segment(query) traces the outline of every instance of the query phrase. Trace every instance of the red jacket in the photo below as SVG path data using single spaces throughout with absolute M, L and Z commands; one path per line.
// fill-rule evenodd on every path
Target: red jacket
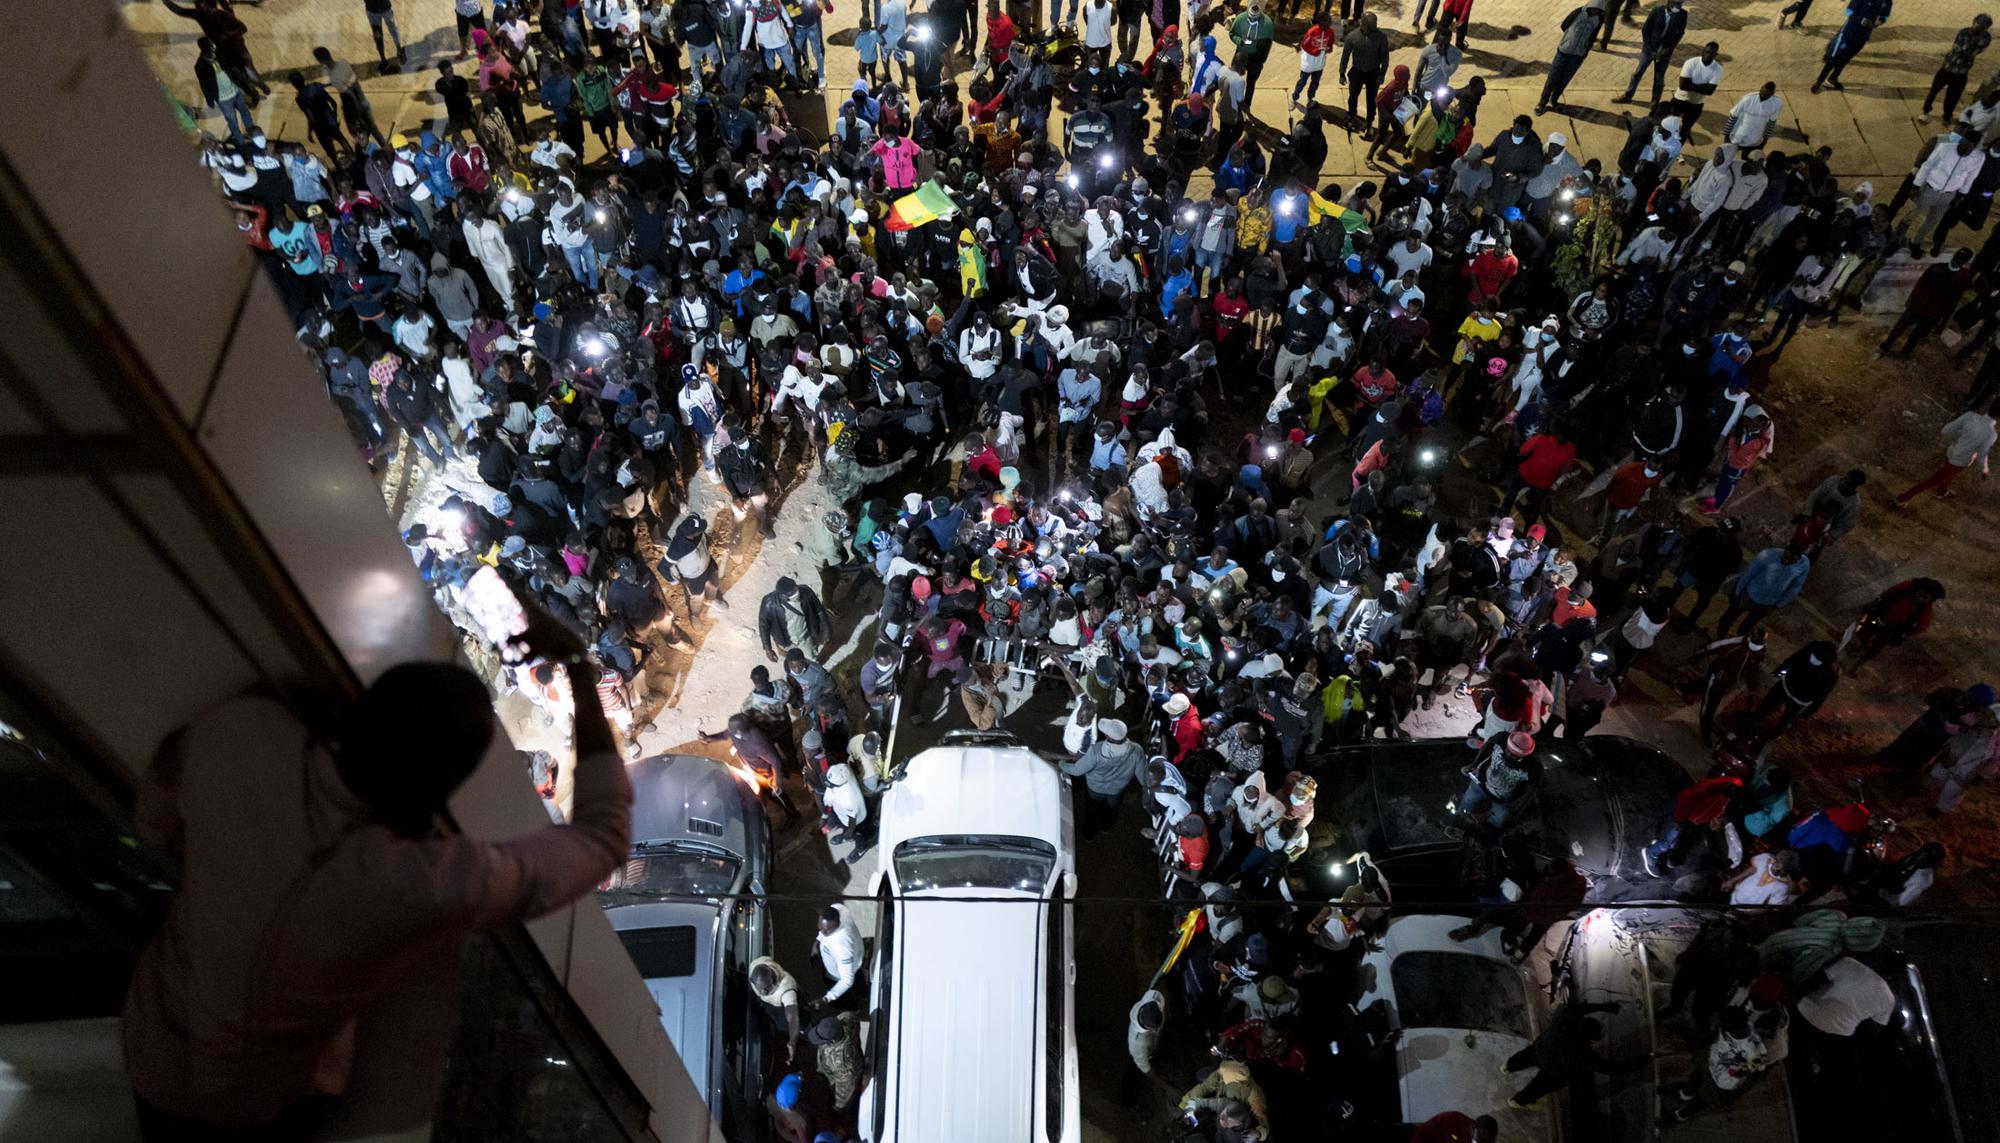
M 1529 438 L 1521 447 L 1518 469 L 1521 480 L 1529 487 L 1540 490 L 1549 490 L 1578 453 L 1576 445 L 1547 434 L 1538 434 Z

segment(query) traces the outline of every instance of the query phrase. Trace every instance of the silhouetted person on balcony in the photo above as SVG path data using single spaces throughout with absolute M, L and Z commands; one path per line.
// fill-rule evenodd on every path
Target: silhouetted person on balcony
M 147 1140 L 289 1140 L 309 1138 L 314 1121 L 347 1089 L 358 1057 L 379 1074 L 386 1054 L 398 1068 L 434 1077 L 443 1060 L 410 1058 L 409 1029 L 448 1023 L 451 1014 L 422 1009 L 453 1004 L 460 948 L 468 934 L 522 923 L 580 899 L 622 863 L 628 850 L 632 793 L 581 642 L 552 618 L 536 614 L 523 640 L 531 654 L 585 672 L 574 693 L 576 757 L 572 821 L 498 844 L 434 831 L 436 817 L 488 748 L 494 715 L 483 683 L 461 667 L 432 663 L 399 664 L 380 677 L 325 737 L 270 697 L 237 697 L 199 717 L 164 743 L 140 789 L 140 833 L 184 857 L 185 878 L 163 927 L 139 957 L 124 1012 L 125 1057 Z

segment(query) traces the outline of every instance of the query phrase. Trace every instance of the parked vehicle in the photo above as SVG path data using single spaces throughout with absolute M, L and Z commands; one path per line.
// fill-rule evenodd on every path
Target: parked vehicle
M 878 929 L 874 944 L 868 1038 L 872 1077 L 859 1097 L 861 1138 L 876 1143 L 1077 1143 L 1081 1131 L 1073 985 L 1073 824 L 1067 784 L 1054 766 L 1006 735 L 957 732 L 910 759 L 906 774 L 885 793 L 881 807 Z
M 749 964 L 772 950 L 772 933 L 764 900 L 771 850 L 767 822 L 754 794 L 721 763 L 700 756 L 668 755 L 639 760 L 628 767 L 634 789 L 633 850 L 626 864 L 600 891 L 600 902 L 657 1004 L 662 1024 L 710 1112 L 726 1132 L 762 1132 L 766 1120 L 758 1102 L 765 1066 L 763 1030 L 748 984 Z
M 1402 898 L 1430 902 L 1469 901 L 1459 882 L 1464 833 L 1451 808 L 1466 786 L 1463 771 L 1473 759 L 1462 738 L 1396 742 L 1380 741 L 1343 747 L 1313 760 L 1313 771 L 1335 786 L 1335 844 L 1307 864 L 1308 875 L 1352 876 L 1330 866 L 1365 850 Z M 1539 739 L 1536 751 L 1544 776 L 1514 811 L 1513 828 L 1526 831 L 1541 855 L 1569 857 L 1592 884 L 1587 900 L 1593 903 L 1661 896 L 1664 884 L 1646 874 L 1639 852 L 1658 834 L 1679 791 L 1690 782 L 1685 769 L 1653 746 L 1620 736 L 1590 736 L 1579 740 Z

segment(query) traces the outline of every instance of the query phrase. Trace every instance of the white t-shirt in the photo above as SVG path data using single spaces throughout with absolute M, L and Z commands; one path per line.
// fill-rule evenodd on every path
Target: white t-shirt
M 1893 993 L 1881 976 L 1864 964 L 1850 957 L 1842 957 L 1825 968 L 1826 983 L 1801 999 L 1798 1005 L 1799 1014 L 1820 1030 L 1836 1036 L 1852 1036 L 1863 1021 L 1872 1021 L 1886 1026 L 1897 1008 Z
M 1760 906 L 1783 905 L 1789 903 L 1793 895 L 1792 883 L 1774 869 L 1775 859 L 1771 853 L 1760 853 L 1750 859 L 1751 874 L 1736 885 L 1731 894 L 1732 904 L 1740 906 Z
M 1400 278 L 1404 273 L 1414 270 L 1420 272 L 1434 260 L 1434 253 L 1427 244 L 1420 243 L 1415 250 L 1409 249 L 1406 243 L 1398 242 L 1387 252 L 1386 257 L 1395 270 L 1395 277 Z
M 1720 60 L 1710 64 L 1704 64 L 1698 55 L 1687 60 L 1680 70 L 1680 77 L 1696 84 L 1707 85 L 1718 84 L 1722 74 L 1722 66 Z M 1707 96 L 1701 92 L 1676 89 L 1675 98 L 1698 107 L 1703 104 Z
M 1102 4 L 1086 4 L 1083 9 L 1084 25 L 1084 45 L 1088 48 L 1106 48 L 1112 45 L 1112 22 L 1115 9 L 1109 2 Z

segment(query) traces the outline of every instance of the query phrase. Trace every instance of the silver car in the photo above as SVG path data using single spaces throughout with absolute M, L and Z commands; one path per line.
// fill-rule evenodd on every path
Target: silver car
M 665 1030 L 715 1120 L 729 1133 L 757 1130 L 762 1120 L 757 1104 L 764 1069 L 765 1035 L 747 982 L 750 963 L 770 953 L 772 937 L 765 901 L 771 846 L 767 821 L 755 797 L 722 763 L 700 756 L 666 755 L 634 761 L 628 768 L 635 794 L 632 855 L 600 892 L 600 901 L 656 1003 Z

